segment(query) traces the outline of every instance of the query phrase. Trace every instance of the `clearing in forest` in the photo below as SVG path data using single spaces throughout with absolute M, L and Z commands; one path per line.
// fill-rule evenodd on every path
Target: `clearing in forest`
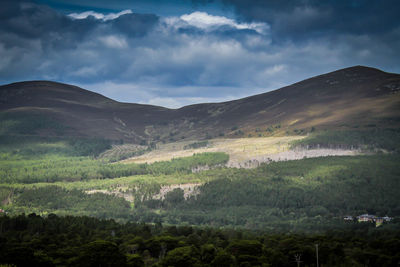
M 185 157 L 191 156 L 195 153 L 214 152 L 224 152 L 230 155 L 230 163 L 239 162 L 243 162 L 251 160 L 260 156 L 277 154 L 289 150 L 290 144 L 292 141 L 304 138 L 304 136 L 286 136 L 282 137 L 245 138 L 227 139 L 211 139 L 206 146 L 197 148 L 185 149 L 196 141 L 185 141 L 159 145 L 155 150 L 140 156 L 130 158 L 122 162 L 128 163 L 151 163 L 159 161 L 168 161 L 174 158 Z
M 244 138 L 228 139 L 213 139 L 206 141 L 194 142 L 185 141 L 159 145 L 156 149 L 145 154 L 127 159 L 121 162 L 128 163 L 152 163 L 162 161 L 168 161 L 174 158 L 187 157 L 191 156 L 196 153 L 213 152 L 223 152 L 228 154 L 230 158 L 227 167 L 252 168 L 257 167 L 261 162 L 295 160 L 310 157 L 339 156 L 347 156 L 360 154 L 360 150 L 332 149 L 312 149 L 310 150 L 299 148 L 292 150 L 290 148 L 293 141 L 299 140 L 305 138 L 305 136 L 285 136 L 281 137 Z M 189 147 L 201 143 L 205 145 L 202 147 L 186 149 Z

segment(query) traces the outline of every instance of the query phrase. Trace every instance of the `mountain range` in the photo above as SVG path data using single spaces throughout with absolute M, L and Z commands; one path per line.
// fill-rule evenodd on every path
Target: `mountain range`
M 185 139 L 211 138 L 220 136 L 235 137 L 252 135 L 258 133 L 280 135 L 298 133 L 306 133 L 317 130 L 344 129 L 376 127 L 385 128 L 398 128 L 400 124 L 400 75 L 362 66 L 354 66 L 318 76 L 269 92 L 227 102 L 189 105 L 178 109 L 172 109 L 156 106 L 118 102 L 93 92 L 71 85 L 48 81 L 26 81 L 0 86 L 0 106 L 1 134 L 18 134 L 25 135 L 93 137 L 127 141 L 135 143 L 158 141 L 168 142 Z M 267 131 L 272 128 L 274 129 L 273 133 Z

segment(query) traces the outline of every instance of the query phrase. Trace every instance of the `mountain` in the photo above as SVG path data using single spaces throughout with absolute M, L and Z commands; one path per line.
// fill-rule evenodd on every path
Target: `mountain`
M 0 115 L 1 123 L 0 134 L 51 135 L 97 137 L 118 140 L 122 139 L 136 143 L 152 141 L 171 141 L 188 138 L 192 139 L 222 136 L 239 136 L 274 129 L 273 134 L 280 135 L 290 133 L 305 133 L 310 131 L 326 129 L 345 129 L 370 127 L 389 128 L 398 128 L 400 124 L 400 75 L 385 72 L 369 67 L 355 66 L 314 77 L 273 91 L 237 100 L 227 102 L 190 105 L 177 109 L 171 109 L 148 105 L 121 103 L 75 86 L 47 81 L 33 81 L 16 83 L 0 86 Z

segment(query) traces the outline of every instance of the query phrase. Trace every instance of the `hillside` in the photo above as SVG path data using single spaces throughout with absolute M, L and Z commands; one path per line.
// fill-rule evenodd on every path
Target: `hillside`
M 134 141 L 140 141 L 143 130 L 148 123 L 155 123 L 152 119 L 156 118 L 159 120 L 169 120 L 167 108 L 135 104 L 128 104 L 120 103 L 105 97 L 99 94 L 88 91 L 75 86 L 52 82 L 44 81 L 33 81 L 10 84 L 0 87 L 2 119 L 3 123 L 7 120 L 15 120 L 17 124 L 20 119 L 32 118 L 37 121 L 36 125 L 32 125 L 32 129 L 23 130 L 18 133 L 23 134 L 55 135 L 78 136 L 91 136 L 112 139 L 124 139 Z M 8 133 L 16 133 L 10 125 Z M 19 129 L 18 124 L 13 127 Z M 61 132 L 56 130 L 61 128 Z
M 187 225 L 242 228 L 270 231 L 319 233 L 329 229 L 346 229 L 354 225 L 343 221 L 343 216 L 356 216 L 367 213 L 394 218 L 386 227 L 398 227 L 400 213 L 399 184 L 399 154 L 400 150 L 399 101 L 400 75 L 387 73 L 364 67 L 355 67 L 323 75 L 268 93 L 223 103 L 193 105 L 174 110 L 155 106 L 121 103 L 77 87 L 51 82 L 22 82 L 1 87 L 0 140 L 0 209 L 11 216 L 33 213 L 45 216 L 49 214 L 83 216 L 90 216 L 127 222 L 142 222 L 171 225 Z
M 400 124 L 400 75 L 388 73 L 368 67 L 357 66 L 340 70 L 308 79 L 277 90 L 229 102 L 190 105 L 177 109 L 170 109 L 148 105 L 121 103 L 78 87 L 59 83 L 44 81 L 23 82 L 0 86 L 0 115 L 1 123 L 0 134 L 13 135 L 69 136 L 94 137 L 116 140 L 123 140 L 136 143 L 148 143 L 154 141 L 170 142 L 185 139 L 211 138 L 220 136 L 235 137 L 253 134 L 260 136 L 292 134 L 300 134 L 323 129 L 346 129 L 371 127 L 386 128 L 398 128 Z

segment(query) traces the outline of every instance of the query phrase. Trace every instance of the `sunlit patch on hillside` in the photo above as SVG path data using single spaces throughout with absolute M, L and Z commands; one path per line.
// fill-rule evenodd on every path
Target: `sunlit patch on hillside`
M 154 150 L 145 154 L 127 159 L 121 162 L 128 163 L 151 163 L 161 161 L 168 161 L 174 158 L 187 157 L 197 153 L 212 152 L 223 152 L 229 155 L 228 167 L 247 168 L 251 168 L 259 166 L 259 164 L 272 161 L 278 161 L 295 160 L 309 157 L 313 157 L 353 155 L 358 155 L 360 151 L 348 149 L 300 149 L 290 150 L 291 142 L 302 140 L 306 136 L 285 136 L 283 137 L 242 138 L 234 139 L 213 139 L 208 141 L 207 146 L 198 148 L 186 149 L 193 141 L 178 142 L 160 145 Z

